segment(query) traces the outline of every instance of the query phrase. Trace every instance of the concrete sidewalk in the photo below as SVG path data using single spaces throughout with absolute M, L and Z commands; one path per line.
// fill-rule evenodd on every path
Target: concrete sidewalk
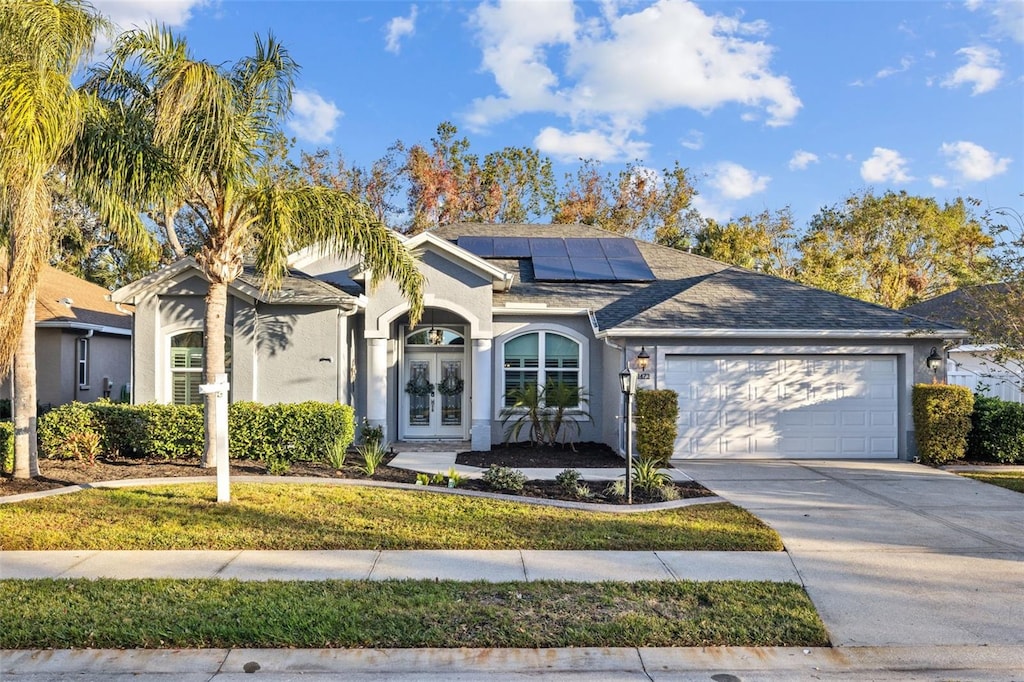
M 763 580 L 777 582 L 799 582 L 799 577 L 786 552 L 588 551 L 503 550 L 270 551 L 259 550 L 215 551 L 0 551 L 0 577 L 27 579 L 56 578 L 114 579 L 211 578 L 259 581 L 379 580 L 406 579 L 504 582 L 513 581 L 563 580 L 580 582 L 666 580 Z

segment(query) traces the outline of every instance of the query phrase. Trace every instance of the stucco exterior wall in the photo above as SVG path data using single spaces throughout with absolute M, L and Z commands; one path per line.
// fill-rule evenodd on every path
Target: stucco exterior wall
M 252 400 L 269 403 L 314 400 L 331 402 L 348 399 L 347 370 L 349 360 L 345 340 L 348 323 L 336 307 L 273 305 L 253 302 L 232 294 L 228 299 L 226 334 L 231 341 L 231 401 Z M 206 284 L 202 278 L 192 276 L 169 284 L 158 294 L 145 297 L 136 303 L 133 402 L 168 402 L 170 398 L 169 377 L 169 343 L 172 336 L 188 331 L 201 331 L 204 321 Z
M 120 396 L 121 388 L 130 382 L 131 350 L 131 337 L 96 333 L 89 339 L 89 382 L 87 388 L 80 388 L 77 382 L 78 363 L 77 348 L 77 338 L 86 335 L 84 331 L 57 328 L 38 328 L 36 335 L 36 357 L 37 399 L 40 404 L 56 406 L 74 401 L 91 402 L 103 397 L 103 378 L 109 378 L 112 384 L 111 398 L 116 399 Z M 0 398 L 8 399 L 12 398 L 10 376 L 0 382 Z
M 344 341 L 346 336 L 347 318 L 340 316 L 337 309 L 306 306 L 261 306 L 254 350 L 255 371 L 249 374 L 257 376 L 256 400 L 263 403 L 296 402 L 311 400 L 330 402 L 347 399 L 347 387 L 343 382 L 348 364 L 347 350 Z M 237 372 L 240 378 L 245 374 L 240 365 Z

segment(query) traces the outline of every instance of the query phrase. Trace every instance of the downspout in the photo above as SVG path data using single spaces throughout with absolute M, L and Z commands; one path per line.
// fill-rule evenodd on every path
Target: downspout
M 76 337 L 76 362 L 73 373 L 74 379 L 74 389 L 73 393 L 75 402 L 79 401 L 80 388 L 81 384 L 78 380 L 78 364 L 81 360 L 78 341 L 85 339 L 87 340 L 92 338 L 94 333 L 94 329 L 90 329 L 85 333 L 87 334 Z

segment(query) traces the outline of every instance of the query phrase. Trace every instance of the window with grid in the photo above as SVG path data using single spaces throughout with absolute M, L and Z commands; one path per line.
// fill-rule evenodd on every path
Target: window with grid
M 199 386 L 203 383 L 204 335 L 198 331 L 190 331 L 171 337 L 170 360 L 171 392 L 171 403 L 177 405 L 203 404 L 203 396 L 199 392 Z M 231 338 L 225 337 L 225 369 L 230 375 L 231 355 Z
M 515 404 L 514 392 L 530 386 L 545 386 L 559 382 L 571 387 L 579 387 L 580 355 L 580 344 L 570 338 L 554 332 L 541 331 L 520 335 L 506 342 L 503 346 L 504 392 L 504 405 L 509 408 Z

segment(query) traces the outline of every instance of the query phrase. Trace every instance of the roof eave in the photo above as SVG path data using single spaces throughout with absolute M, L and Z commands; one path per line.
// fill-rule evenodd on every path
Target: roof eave
M 969 333 L 964 330 L 953 329 L 947 330 L 882 330 L 860 329 L 852 330 L 830 329 L 718 329 L 696 328 L 625 328 L 618 327 L 604 330 L 595 330 L 595 337 L 600 338 L 648 337 L 661 338 L 678 337 L 727 338 L 731 337 L 754 338 L 910 338 L 918 337 L 925 338 L 960 339 L 969 338 Z
M 77 322 L 69 320 L 48 320 L 35 323 L 37 328 L 51 328 L 70 329 L 86 331 L 93 331 L 98 333 L 114 335 L 131 336 L 132 332 L 130 328 L 113 327 L 105 325 L 101 325 Z

